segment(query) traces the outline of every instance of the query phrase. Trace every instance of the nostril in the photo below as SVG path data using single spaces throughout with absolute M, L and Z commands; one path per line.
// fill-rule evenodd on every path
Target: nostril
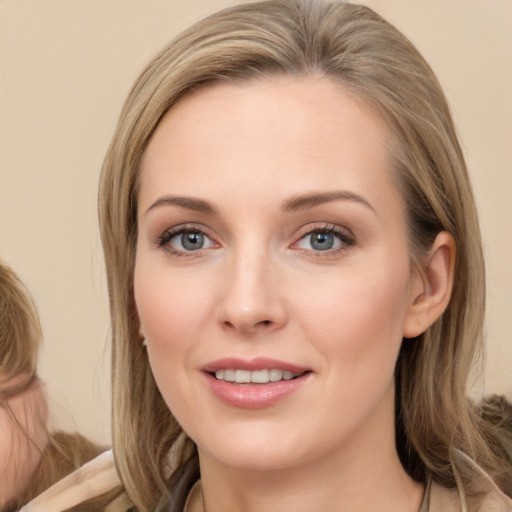
M 223 323 L 224 328 L 230 330 L 235 329 L 233 330 L 250 331 L 264 329 L 273 325 L 273 321 L 269 320 L 264 320 L 253 323 L 245 323 L 241 322 L 239 323 L 227 320 L 226 319 Z

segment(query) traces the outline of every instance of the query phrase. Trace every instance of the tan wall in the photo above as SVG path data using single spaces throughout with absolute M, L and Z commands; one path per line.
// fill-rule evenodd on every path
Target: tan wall
M 108 356 L 108 327 L 106 289 L 96 217 L 96 190 L 100 166 L 123 100 L 134 78 L 148 59 L 176 33 L 206 13 L 236 2 L 223 0 L 88 0 L 0 0 L 0 256 L 15 268 L 33 292 L 39 307 L 46 339 L 40 369 L 54 403 L 55 423 L 66 428 L 77 428 L 98 440 L 109 439 Z M 512 95 L 512 2 L 508 0 L 376 0 L 364 2 L 381 12 L 415 42 L 437 72 L 451 102 L 470 165 L 481 213 L 488 258 L 489 280 L 488 357 L 484 384 L 486 392 L 512 393 L 512 199 Z

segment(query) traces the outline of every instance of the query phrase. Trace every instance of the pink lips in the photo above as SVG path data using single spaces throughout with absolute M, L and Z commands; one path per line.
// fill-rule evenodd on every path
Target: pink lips
M 309 380 L 311 373 L 310 369 L 269 358 L 256 358 L 249 361 L 236 358 L 225 358 L 206 364 L 202 369 L 207 380 L 209 386 L 214 395 L 223 402 L 234 407 L 249 409 L 257 409 L 267 407 L 283 399 L 297 391 Z M 215 371 L 226 369 L 255 371 L 267 369 L 278 369 L 295 373 L 300 375 L 292 380 L 282 380 L 261 384 L 226 382 L 215 377 Z
M 203 371 L 213 373 L 219 370 L 228 368 L 233 369 L 238 369 L 254 371 L 270 368 L 274 368 L 291 371 L 295 373 L 303 373 L 309 370 L 308 368 L 302 367 L 274 359 L 268 358 L 261 357 L 246 361 L 238 358 L 225 358 L 206 364 L 202 369 Z

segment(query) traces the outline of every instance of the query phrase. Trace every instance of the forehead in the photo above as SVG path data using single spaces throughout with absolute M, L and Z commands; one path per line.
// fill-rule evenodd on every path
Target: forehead
M 330 141 L 325 138 L 327 131 L 323 129 L 322 136 L 327 144 L 334 138 L 340 143 L 337 131 L 340 123 L 350 124 L 353 131 L 362 131 L 383 141 L 389 136 L 389 129 L 382 116 L 371 106 L 369 101 L 349 91 L 342 85 L 329 78 L 318 76 L 295 77 L 286 75 L 245 82 L 216 82 L 192 91 L 175 104 L 161 120 L 149 142 L 145 154 L 151 153 L 153 148 L 162 137 L 173 135 L 185 135 L 191 131 L 214 129 L 218 135 L 230 135 L 233 130 L 238 134 L 242 128 L 248 129 L 251 135 L 256 135 L 258 126 L 262 135 L 283 137 L 287 132 L 290 139 L 304 134 L 305 129 L 312 131 L 333 126 Z
M 185 97 L 165 115 L 149 142 L 142 163 L 142 175 L 139 202 L 145 202 L 167 186 L 178 188 L 180 192 L 195 196 L 201 183 L 208 183 L 208 191 L 245 189 L 253 195 L 259 193 L 269 196 L 268 183 L 270 177 L 274 189 L 289 195 L 302 192 L 305 188 L 325 190 L 331 187 L 356 188 L 363 192 L 391 186 L 391 167 L 388 149 L 389 131 L 385 122 L 368 104 L 358 99 L 332 80 L 315 76 L 301 78 L 283 77 L 239 84 L 219 83 L 207 86 Z

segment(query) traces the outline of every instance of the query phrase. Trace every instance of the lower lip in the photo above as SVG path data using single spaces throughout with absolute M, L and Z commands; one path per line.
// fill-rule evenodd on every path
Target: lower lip
M 284 380 L 262 384 L 249 384 L 247 383 L 239 384 L 216 379 L 213 375 L 207 373 L 206 375 L 209 386 L 214 395 L 223 402 L 231 406 L 248 409 L 258 409 L 270 406 L 279 401 L 298 391 L 307 380 L 309 380 L 310 372 L 291 380 Z

